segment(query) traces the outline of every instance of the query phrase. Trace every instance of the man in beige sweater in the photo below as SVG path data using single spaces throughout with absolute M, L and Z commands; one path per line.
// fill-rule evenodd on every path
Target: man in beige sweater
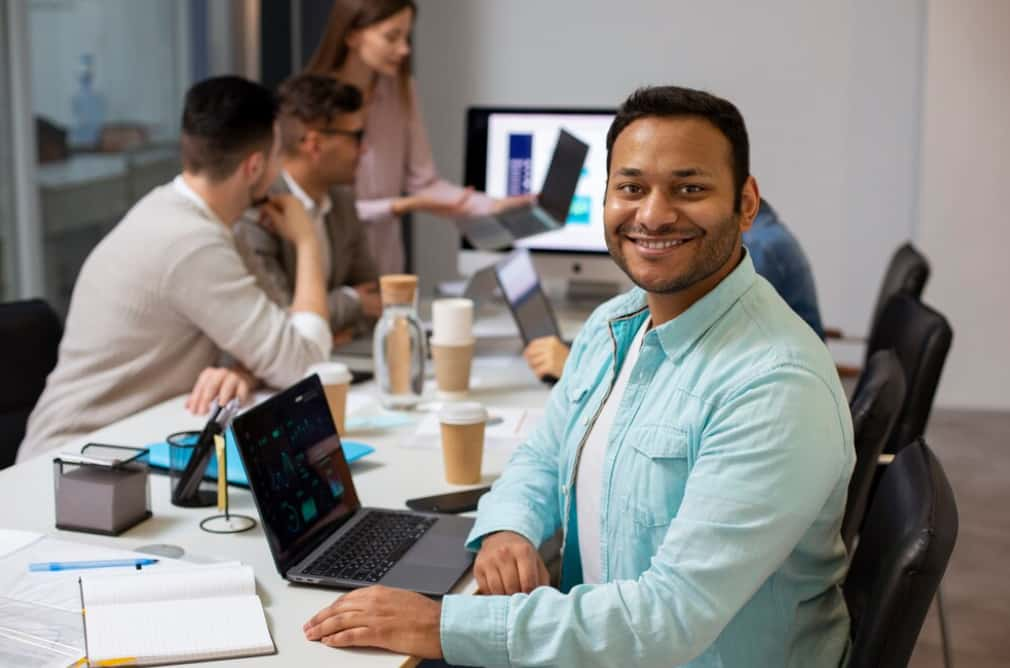
M 182 119 L 182 174 L 169 184 L 157 188 L 140 200 L 88 256 L 76 283 L 57 364 L 29 420 L 27 434 L 18 451 L 18 461 L 67 445 L 91 431 L 191 389 L 199 375 L 226 351 L 242 368 L 219 371 L 214 383 L 225 395 L 247 390 L 258 378 L 273 386 L 287 386 L 302 377 L 308 365 L 327 359 L 332 343 L 318 238 L 301 203 L 290 194 L 259 202 L 279 170 L 279 145 L 275 129 L 276 104 L 273 94 L 261 86 L 237 77 L 219 77 L 196 84 L 187 94 Z M 287 311 L 270 300 L 247 270 L 236 249 L 231 227 L 254 202 L 259 203 L 274 230 L 294 245 L 297 261 L 293 298 Z M 206 400 L 189 401 L 190 410 L 206 410 Z M 166 434 L 150 433 L 149 442 L 163 438 Z
M 363 226 L 357 215 L 352 185 L 362 147 L 364 120 L 362 93 L 357 89 L 326 75 L 298 74 L 285 81 L 278 90 L 282 167 L 281 175 L 272 186 L 271 193 L 294 194 L 307 210 L 320 240 L 331 327 L 337 337 L 346 338 L 369 327 L 381 314 L 381 303 L 378 292 L 378 273 Z M 270 297 L 283 306 L 291 303 L 296 265 L 295 247 L 248 215 L 234 226 L 238 248 L 248 267 Z

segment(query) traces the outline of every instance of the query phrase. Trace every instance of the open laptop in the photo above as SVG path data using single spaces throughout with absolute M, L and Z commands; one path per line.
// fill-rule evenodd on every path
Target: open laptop
M 560 336 L 560 331 L 552 308 L 542 289 L 539 277 L 529 252 L 524 249 L 518 249 L 494 265 L 495 275 L 504 298 L 520 331 L 525 348 L 533 339 L 545 336 Z
M 351 589 L 379 583 L 432 595 L 445 595 L 471 565 L 474 556 L 463 547 L 474 519 L 456 516 L 362 507 L 318 377 L 314 374 L 237 417 L 233 423 L 233 431 L 277 569 L 283 577 L 294 582 Z
M 588 150 L 588 145 L 562 129 L 555 147 L 547 174 L 536 202 L 528 206 L 517 207 L 498 214 L 460 221 L 460 230 L 472 246 L 480 250 L 499 250 L 510 247 L 516 240 L 542 233 L 559 229 L 565 225 Z

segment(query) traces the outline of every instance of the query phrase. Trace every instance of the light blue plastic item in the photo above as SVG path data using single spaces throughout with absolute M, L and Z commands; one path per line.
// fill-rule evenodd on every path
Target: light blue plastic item
M 226 434 L 226 453 L 228 464 L 228 483 L 249 487 L 249 482 L 231 429 L 227 429 Z M 168 469 L 170 465 L 170 449 L 167 442 L 160 442 L 149 445 L 150 466 L 155 468 Z M 359 442 L 342 440 L 342 445 L 346 462 L 351 463 L 375 451 L 373 447 Z M 217 476 L 217 465 L 215 457 L 211 457 L 206 477 L 216 480 Z
M 71 109 L 74 121 L 70 131 L 70 143 L 75 146 L 93 146 L 98 143 L 104 122 L 105 112 L 105 104 L 104 97 L 98 92 L 93 89 L 94 67 L 94 60 L 92 54 L 86 53 L 81 56 L 78 79 L 81 87 L 73 95 L 71 101 Z

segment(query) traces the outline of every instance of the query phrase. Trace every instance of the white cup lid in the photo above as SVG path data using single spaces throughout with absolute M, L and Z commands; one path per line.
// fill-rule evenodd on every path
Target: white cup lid
M 321 383 L 325 385 L 340 384 L 346 384 L 351 382 L 352 376 L 346 364 L 335 362 L 325 362 L 313 365 L 307 370 L 307 375 L 318 374 L 320 378 Z
M 483 423 L 487 421 L 487 412 L 481 403 L 475 402 L 447 402 L 443 407 L 439 413 L 439 419 L 441 423 L 453 425 L 465 425 Z

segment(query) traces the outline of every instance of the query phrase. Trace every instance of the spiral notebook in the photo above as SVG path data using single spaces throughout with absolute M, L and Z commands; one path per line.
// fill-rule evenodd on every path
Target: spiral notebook
M 146 665 L 274 654 L 276 650 L 267 625 L 261 601 L 256 594 L 253 570 L 247 565 L 231 564 L 227 565 L 160 571 L 144 571 L 121 575 L 83 575 L 80 580 L 86 651 L 90 665 Z

